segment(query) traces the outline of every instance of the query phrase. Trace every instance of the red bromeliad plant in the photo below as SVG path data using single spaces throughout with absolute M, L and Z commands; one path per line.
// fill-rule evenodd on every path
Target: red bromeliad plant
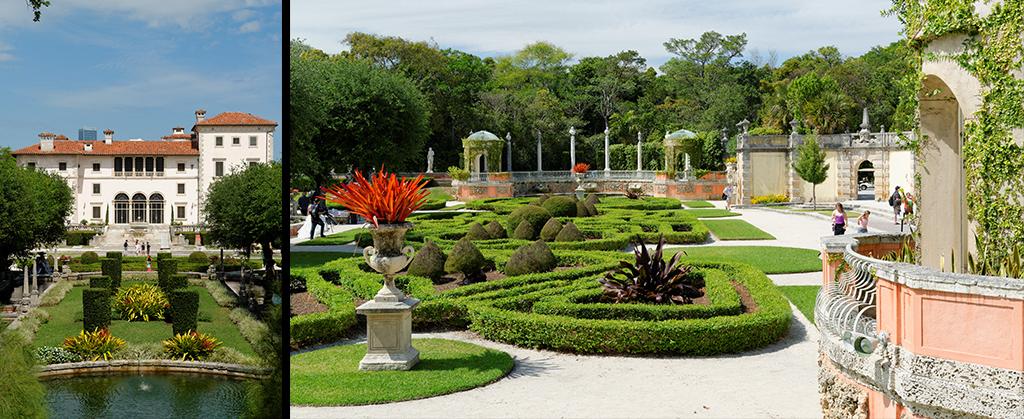
M 584 174 L 588 172 L 591 166 L 587 163 L 580 162 L 582 163 L 578 163 L 573 166 L 572 171 L 574 173 L 580 174 Z
M 380 172 L 372 174 L 370 181 L 366 179 L 359 170 L 355 170 L 355 178 L 353 182 L 321 188 L 326 194 L 327 200 L 341 205 L 372 222 L 376 227 L 380 224 L 396 224 L 404 222 L 411 213 L 419 208 L 426 202 L 429 192 L 423 188 L 427 183 L 420 174 L 416 179 L 398 178 L 394 173 L 388 174 L 382 168 Z

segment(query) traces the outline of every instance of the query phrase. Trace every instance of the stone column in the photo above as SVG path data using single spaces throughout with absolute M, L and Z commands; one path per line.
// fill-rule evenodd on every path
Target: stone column
M 505 137 L 507 145 L 507 169 L 510 174 L 513 170 L 512 165 L 512 142 L 510 132 L 507 132 Z
M 637 162 L 637 166 L 636 170 L 641 172 L 642 168 L 642 133 L 638 131 L 637 152 L 636 158 Z
M 604 172 L 610 172 L 610 166 L 609 143 L 609 130 L 607 126 L 604 131 Z
M 30 304 L 30 291 L 29 272 L 27 266 L 23 268 L 24 278 L 23 282 L 21 304 L 22 308 L 21 310 L 23 314 L 28 312 Z
M 787 154 L 788 192 L 790 202 L 798 202 L 802 201 L 801 184 L 801 180 L 793 168 L 793 164 L 796 160 L 797 148 L 800 143 L 797 127 L 799 122 L 795 118 L 790 121 L 791 131 L 789 138 L 788 150 Z
M 33 305 L 37 305 L 39 297 L 38 282 L 38 277 L 37 264 L 36 259 L 33 259 L 32 268 L 32 280 L 31 303 Z
M 750 203 L 752 191 L 752 172 L 750 150 L 747 145 L 749 138 L 748 128 L 750 123 L 745 119 L 737 124 L 741 132 L 737 146 L 737 152 L 739 155 L 737 159 L 737 170 L 739 173 L 739 188 L 738 186 L 739 197 L 738 204 L 749 205 Z
M 570 136 L 570 168 L 575 167 L 576 162 L 575 151 L 575 137 L 576 131 L 572 125 L 569 130 Z
M 543 171 L 542 166 L 542 151 L 541 134 L 540 130 L 536 130 L 537 139 L 536 142 L 537 164 L 537 171 Z

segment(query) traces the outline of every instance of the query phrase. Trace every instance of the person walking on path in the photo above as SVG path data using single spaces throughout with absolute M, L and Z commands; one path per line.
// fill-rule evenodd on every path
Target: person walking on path
M 730 183 L 723 191 L 723 197 L 725 201 L 726 210 L 729 211 L 731 208 L 730 204 L 734 191 L 733 187 Z
M 127 255 L 128 247 L 129 245 L 127 240 L 125 240 L 123 245 L 124 251 L 123 253 L 126 255 Z
M 865 210 L 858 218 L 857 223 L 858 221 L 858 233 L 868 233 L 868 221 L 870 214 L 870 210 Z
M 894 192 L 890 196 L 888 202 L 889 206 L 893 208 L 894 216 L 894 224 L 900 224 L 898 218 L 900 214 L 900 209 L 902 205 L 902 201 L 901 188 L 898 186 L 896 186 Z
M 835 208 L 832 214 L 832 226 L 834 235 L 841 235 L 845 234 L 846 218 L 846 214 L 843 205 L 840 203 L 836 203 Z
M 149 256 L 150 254 L 151 246 L 149 242 L 147 241 L 145 245 L 145 247 L 146 255 Z
M 320 236 L 325 238 L 324 232 L 325 224 L 321 217 L 321 207 L 326 208 L 326 205 L 320 206 L 320 200 L 314 198 L 309 207 L 309 211 L 311 222 L 310 240 L 314 239 L 318 224 L 321 228 Z

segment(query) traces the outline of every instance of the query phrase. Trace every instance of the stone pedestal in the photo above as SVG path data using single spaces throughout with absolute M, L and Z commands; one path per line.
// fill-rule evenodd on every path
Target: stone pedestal
M 384 370 L 410 370 L 419 360 L 419 352 L 411 345 L 411 317 L 413 308 L 419 304 L 419 300 L 414 298 L 407 298 L 402 301 L 381 301 L 371 300 L 359 306 L 356 312 L 367 316 L 367 353 L 360 362 L 359 369 L 371 371 Z

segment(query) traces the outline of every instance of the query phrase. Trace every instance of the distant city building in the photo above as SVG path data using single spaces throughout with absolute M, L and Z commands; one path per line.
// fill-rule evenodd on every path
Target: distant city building
M 80 128 L 78 131 L 78 141 L 93 141 L 97 140 L 97 130 L 94 128 Z
M 39 135 L 39 143 L 12 152 L 19 165 L 59 174 L 67 181 L 75 197 L 74 209 L 68 221 L 75 224 L 85 220 L 91 223 L 102 223 L 109 220 L 109 224 L 166 225 L 172 222 L 195 224 L 201 222 L 204 197 L 209 187 L 217 178 L 230 173 L 233 168 L 272 161 L 273 137 L 277 123 L 248 113 L 226 112 L 207 119 L 204 110 L 196 110 L 195 123 L 189 133 L 182 127 L 174 127 L 171 134 L 154 141 L 132 140 L 113 140 L 114 130 L 106 129 L 102 140 L 71 140 L 64 136 L 46 132 Z

